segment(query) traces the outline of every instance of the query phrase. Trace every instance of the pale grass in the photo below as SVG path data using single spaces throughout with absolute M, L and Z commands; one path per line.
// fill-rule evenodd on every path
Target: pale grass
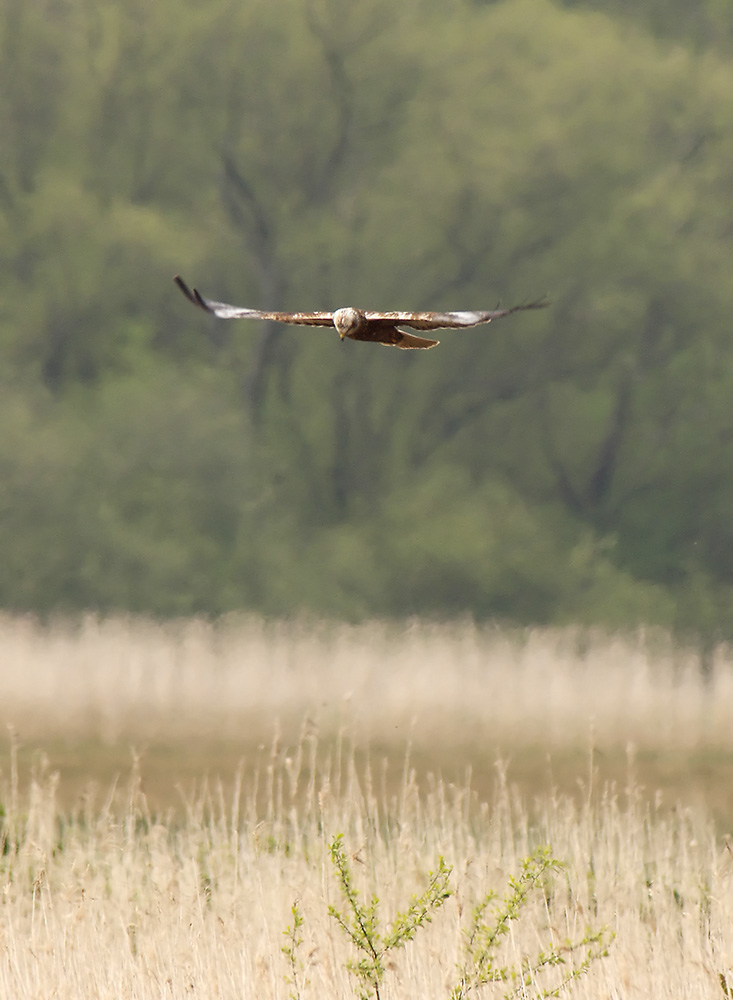
M 470 789 L 415 775 L 404 748 L 427 740 L 435 750 L 459 742 L 484 755 L 499 744 L 538 743 L 550 749 L 576 746 L 678 748 L 733 747 L 733 669 L 725 650 L 719 651 L 710 684 L 701 681 L 694 658 L 677 653 L 662 636 L 609 637 L 535 630 L 520 635 L 470 626 L 388 625 L 353 627 L 240 621 L 165 625 L 122 619 L 40 624 L 29 618 L 7 617 L 0 621 L 0 716 L 27 745 L 61 737 L 114 742 L 173 736 L 197 747 L 199 738 L 260 734 L 267 748 L 226 785 L 199 784 L 176 813 L 152 813 L 136 770 L 113 790 L 90 793 L 65 815 L 58 778 L 41 764 L 34 778 L 19 777 L 15 753 L 0 762 L 0 799 L 5 809 L 5 854 L 0 853 L 0 996 L 18 1000 L 192 997 L 264 1000 L 289 997 L 288 963 L 281 951 L 296 898 L 305 922 L 299 955 L 301 1000 L 352 997 L 348 949 L 326 908 L 340 902 L 327 846 L 341 831 L 361 890 L 379 894 L 385 918 L 406 907 L 441 854 L 453 867 L 454 896 L 394 961 L 385 980 L 383 998 L 447 999 L 461 963 L 462 936 L 472 907 L 490 888 L 501 894 L 523 858 L 545 842 L 568 868 L 511 929 L 506 962 L 607 924 L 617 935 L 609 951 L 573 989 L 572 996 L 609 1000 L 721 997 L 720 975 L 733 985 L 733 855 L 716 832 L 703 802 L 690 809 L 658 807 L 633 782 L 633 754 L 624 793 L 600 784 L 591 754 L 578 793 L 564 797 L 550 787 L 529 809 L 498 765 L 495 795 L 482 804 Z M 379 753 L 364 756 L 363 746 L 392 746 L 405 761 L 402 785 L 387 785 Z M 289 739 L 271 743 L 275 718 Z
M 327 913 L 328 903 L 342 903 L 327 848 L 334 834 L 341 832 L 360 891 L 378 893 L 385 918 L 405 908 L 441 854 L 451 866 L 454 895 L 389 966 L 381 995 L 386 1000 L 447 1000 L 461 963 L 464 930 L 473 905 L 492 887 L 501 895 L 521 862 L 538 844 L 548 843 L 567 866 L 525 910 L 512 927 L 502 961 L 519 964 L 523 955 L 605 925 L 617 933 L 608 953 L 572 988 L 571 996 L 596 1000 L 701 1000 L 721 995 L 719 976 L 733 971 L 733 858 L 701 811 L 662 815 L 642 803 L 632 788 L 624 798 L 590 788 L 583 803 L 549 795 L 534 821 L 503 783 L 490 804 L 480 804 L 469 792 L 437 784 L 421 791 L 408 773 L 398 796 L 387 804 L 345 751 L 340 763 L 314 771 L 316 739 L 305 737 L 290 760 L 276 750 L 260 774 L 244 773 L 231 799 L 214 790 L 189 802 L 185 818 L 178 822 L 150 815 L 135 772 L 115 803 L 90 803 L 62 822 L 56 803 L 56 778 L 41 772 L 25 787 L 17 787 L 12 759 L 4 763 L 0 795 L 6 808 L 0 915 L 0 996 L 16 999 L 101 1000 L 201 997 L 225 1000 L 284 1000 L 292 990 L 282 948 L 295 899 L 305 920 L 297 956 L 300 1000 L 354 996 L 346 964 L 352 953 Z M 501 996 L 503 991 L 488 986 L 476 996 Z
M 86 618 L 75 624 L 61 621 L 42 626 L 30 617 L 0 617 L 0 721 L 13 726 L 25 738 L 87 733 L 110 741 L 151 736 L 241 735 L 244 726 L 269 743 L 274 718 L 295 739 L 305 715 L 323 733 L 347 725 L 358 740 L 380 743 L 409 738 L 497 745 L 535 741 L 548 748 L 583 745 L 653 748 L 733 747 L 733 656 L 724 647 L 718 651 L 711 681 L 703 683 L 695 656 L 677 651 L 663 635 L 605 636 L 570 629 L 511 632 L 471 625 L 441 626 L 416 622 L 400 626 L 380 623 L 358 626 L 266 622 L 256 618 L 216 623 L 194 621 L 163 625 L 142 620 Z

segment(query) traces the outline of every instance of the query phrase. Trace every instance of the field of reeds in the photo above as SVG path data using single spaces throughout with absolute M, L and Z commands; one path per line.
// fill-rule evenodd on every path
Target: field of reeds
M 596 998 L 733 997 L 733 855 L 726 836 L 733 826 L 733 666 L 722 649 L 705 683 L 694 659 L 655 634 L 612 638 L 571 631 L 513 633 L 462 626 L 273 624 L 257 620 L 162 625 L 132 620 L 39 623 L 9 616 L 0 622 L 0 842 L 0 996 L 14 998 L 319 997 L 441 998 L 564 995 Z

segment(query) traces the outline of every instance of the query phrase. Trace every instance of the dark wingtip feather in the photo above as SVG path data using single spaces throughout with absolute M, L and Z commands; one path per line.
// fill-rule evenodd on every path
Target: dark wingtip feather
M 522 303 L 502 310 L 501 303 L 497 304 L 497 318 L 501 315 L 506 316 L 521 311 L 540 309 L 549 307 L 551 303 L 547 296 L 528 302 Z
M 185 282 L 180 275 L 175 275 L 173 279 L 174 282 L 187 299 L 195 304 L 195 300 L 193 295 L 187 284 Z
M 541 309 L 549 307 L 550 303 L 546 296 L 542 298 L 515 306 L 507 310 L 507 315 L 520 311 Z
M 212 311 L 205 299 L 204 299 L 196 288 L 193 289 L 193 294 L 195 298 L 195 302 L 199 307 L 208 312 Z
M 181 277 L 180 275 L 175 275 L 173 279 L 175 283 L 187 299 L 194 305 L 208 312 L 212 312 L 210 308 L 196 288 L 191 289 Z

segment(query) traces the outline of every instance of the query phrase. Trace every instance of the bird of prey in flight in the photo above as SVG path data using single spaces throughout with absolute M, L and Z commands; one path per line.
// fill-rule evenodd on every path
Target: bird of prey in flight
M 427 331 L 445 328 L 462 329 L 485 324 L 518 311 L 542 308 L 549 304 L 541 300 L 493 311 L 425 312 L 385 312 L 363 311 L 349 306 L 330 312 L 301 312 L 293 313 L 261 311 L 205 299 L 196 288 L 191 289 L 179 275 L 173 279 L 181 291 L 192 304 L 217 317 L 227 319 L 241 318 L 273 321 L 287 324 L 328 327 L 335 327 L 341 338 L 374 342 L 403 349 L 426 349 L 437 345 L 440 341 L 416 336 L 398 328 L 404 326 L 414 330 Z

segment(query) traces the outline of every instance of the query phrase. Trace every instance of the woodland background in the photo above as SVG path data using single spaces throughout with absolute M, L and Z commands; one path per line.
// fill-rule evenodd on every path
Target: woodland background
M 0 606 L 15 611 L 125 610 L 167 617 L 248 609 L 278 616 L 307 613 L 354 620 L 375 616 L 471 617 L 523 623 L 658 624 L 710 644 L 733 635 L 733 6 L 725 0 L 606 0 L 602 2 L 423 0 L 181 0 L 1 0 L 0 28 Z M 444 334 L 437 350 L 414 354 L 339 341 L 334 333 L 211 321 L 187 306 L 170 281 L 178 271 L 211 296 L 263 308 L 489 308 L 547 294 L 553 306 L 471 332 Z

